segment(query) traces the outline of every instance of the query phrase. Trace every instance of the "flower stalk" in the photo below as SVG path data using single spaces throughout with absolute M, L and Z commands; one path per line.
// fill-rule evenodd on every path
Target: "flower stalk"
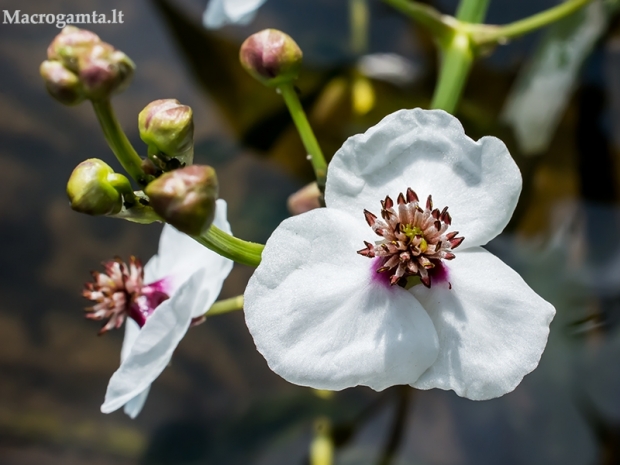
M 103 99 L 101 100 L 93 100 L 92 105 L 109 146 L 127 173 L 141 186 L 146 186 L 152 180 L 152 176 L 146 174 L 142 167 L 142 160 L 137 153 L 126 136 L 119 123 L 115 115 L 109 99 Z
M 255 267 L 259 265 L 261 260 L 261 255 L 264 248 L 264 244 L 255 243 L 243 240 L 235 237 L 223 231 L 213 224 L 206 232 L 198 236 L 192 236 L 197 241 L 209 249 L 226 258 L 228 258 L 238 263 Z
M 318 186 L 321 192 L 324 192 L 327 172 L 327 165 L 324 156 L 304 111 L 294 86 L 290 81 L 277 87 L 285 102 L 300 136 L 314 170 Z

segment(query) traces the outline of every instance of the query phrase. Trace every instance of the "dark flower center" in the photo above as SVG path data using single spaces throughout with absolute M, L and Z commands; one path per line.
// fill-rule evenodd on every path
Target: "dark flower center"
M 83 296 L 96 303 L 91 307 L 86 308 L 86 317 L 93 320 L 106 321 L 98 334 L 103 334 L 112 329 L 120 327 L 128 316 L 133 319 L 142 327 L 147 319 L 160 304 L 168 298 L 166 278 L 147 285 L 143 285 L 144 275 L 144 270 L 140 260 L 132 256 L 128 265 L 118 258 L 103 263 L 105 272 L 91 272 L 95 282 L 86 283 Z
M 440 267 L 442 260 L 451 260 L 455 258 L 453 250 L 463 242 L 464 237 L 457 237 L 458 231 L 448 232 L 452 220 L 446 206 L 443 210 L 433 208 L 432 196 L 429 195 L 424 210 L 419 204 L 418 195 L 409 187 L 405 195 L 399 193 L 396 207 L 393 201 L 388 195 L 382 203 L 381 219 L 364 209 L 365 219 L 374 232 L 383 239 L 374 244 L 364 241 L 366 247 L 356 252 L 369 258 L 380 257 L 382 261 L 377 273 L 388 273 L 390 285 L 398 284 L 404 287 L 410 277 L 417 276 L 424 285 L 430 288 L 434 269 Z

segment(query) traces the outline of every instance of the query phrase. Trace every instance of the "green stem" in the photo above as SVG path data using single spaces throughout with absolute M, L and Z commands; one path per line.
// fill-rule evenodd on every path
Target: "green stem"
M 258 266 L 261 260 L 261 255 L 265 245 L 245 241 L 235 237 L 227 233 L 212 225 L 207 231 L 200 236 L 193 236 L 195 240 L 211 250 L 238 263 L 255 267 Z
M 440 67 L 440 72 L 438 82 L 431 104 L 431 108 L 442 109 L 450 113 L 454 113 L 461 96 L 473 62 L 473 53 L 470 42 L 469 36 L 465 33 L 459 32 L 453 38 L 444 53 Z
M 484 21 L 490 0 L 461 0 L 457 9 L 456 17 L 459 21 L 471 23 L 481 23 Z
M 130 143 L 117 120 L 110 102 L 107 98 L 103 100 L 91 101 L 107 142 L 110 147 L 121 164 L 128 174 L 141 186 L 146 186 L 152 178 L 145 174 L 142 168 L 142 161 L 138 154 Z
M 592 2 L 592 0 L 568 0 L 568 1 L 542 12 L 521 20 L 502 26 L 480 25 L 472 25 L 469 29 L 472 39 L 476 45 L 484 45 L 504 42 L 508 40 L 528 33 L 557 21 L 573 13 Z
M 278 89 L 282 96 L 286 104 L 299 133 L 303 144 L 307 152 L 316 176 L 318 186 L 321 192 L 324 193 L 327 171 L 327 164 L 325 159 L 304 111 L 293 84 L 289 82 L 278 86 Z
M 424 27 L 438 40 L 440 44 L 447 44 L 447 42 L 454 32 L 454 27 L 449 23 L 452 18 L 443 15 L 435 9 L 427 5 L 408 0 L 382 0 L 387 4 L 407 15 Z
M 227 313 L 238 310 L 243 310 L 244 300 L 243 294 L 232 298 L 222 300 L 215 302 L 205 314 L 205 316 L 213 316 Z
M 353 54 L 360 55 L 366 51 L 368 47 L 368 36 L 369 14 L 368 0 L 349 0 L 350 26 L 351 30 L 350 43 L 351 50 Z
M 138 200 L 128 179 L 124 176 L 118 173 L 115 173 L 108 175 L 107 180 L 118 192 L 122 194 L 123 198 L 124 205 L 128 208 L 136 204 Z

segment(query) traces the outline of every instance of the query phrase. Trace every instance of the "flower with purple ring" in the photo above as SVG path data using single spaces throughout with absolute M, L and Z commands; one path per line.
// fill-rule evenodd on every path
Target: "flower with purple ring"
M 124 406 L 125 413 L 134 418 L 139 414 L 148 395 L 151 383 L 157 378 L 169 363 L 178 344 L 193 323 L 201 322 L 219 294 L 223 283 L 233 267 L 232 261 L 213 252 L 169 225 L 165 225 L 161 235 L 158 254 L 151 258 L 143 270 L 138 260 L 132 257 L 128 266 L 117 259 L 105 264 L 105 273 L 94 273 L 95 283 L 88 283 L 84 295 L 97 303 L 88 309 L 87 318 L 99 320 L 108 319 L 101 332 L 120 327 L 125 320 L 125 336 L 121 353 L 121 365 L 111 377 L 101 412 L 110 413 Z M 230 234 L 231 230 L 226 218 L 226 201 L 219 199 L 216 204 L 215 226 Z
M 415 109 L 395 111 L 365 133 L 349 138 L 329 163 L 324 207 L 284 220 L 266 243 L 261 263 L 246 287 L 244 310 L 247 324 L 256 345 L 273 371 L 292 383 L 320 389 L 339 390 L 361 384 L 380 391 L 390 386 L 407 384 L 420 389 L 442 388 L 474 400 L 490 399 L 512 391 L 538 363 L 545 346 L 555 309 L 535 293 L 516 272 L 482 247 L 501 232 L 511 218 L 521 190 L 521 174 L 502 141 L 486 136 L 475 142 L 466 135 L 458 119 L 443 111 Z M 382 201 L 381 219 L 369 212 Z M 433 207 L 433 202 L 447 208 L 440 210 Z M 420 206 L 418 195 L 428 201 Z

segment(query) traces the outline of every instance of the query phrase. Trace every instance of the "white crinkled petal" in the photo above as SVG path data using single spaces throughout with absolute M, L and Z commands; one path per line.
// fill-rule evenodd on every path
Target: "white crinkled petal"
M 160 239 L 158 255 L 154 256 L 147 264 L 145 268 L 145 283 L 149 283 L 165 277 L 170 278 L 173 292 L 193 274 L 198 270 L 202 269 L 206 270 L 201 287 L 202 291 L 208 291 L 200 305 L 194 305 L 195 313 L 191 316 L 196 317 L 205 313 L 215 301 L 221 290 L 223 282 L 234 266 L 232 261 L 219 255 L 200 244 L 192 238 L 168 225 L 164 225 Z M 230 235 L 231 229 L 227 219 L 227 203 L 223 200 L 218 198 L 215 218 L 213 224 Z
M 168 364 L 178 344 L 186 332 L 191 321 L 195 298 L 200 296 L 200 286 L 203 279 L 204 271 L 198 271 L 169 299 L 156 308 L 136 337 L 134 342 L 119 368 L 113 375 L 108 385 L 104 403 L 100 408 L 103 413 L 113 412 L 143 392 L 155 380 Z
M 228 24 L 237 24 L 244 25 L 250 23 L 254 18 L 258 9 L 264 4 L 266 0 L 210 0 L 203 15 L 203 25 L 210 29 L 216 29 Z
M 419 284 L 409 291 L 423 304 L 434 323 L 439 337 L 439 356 L 433 365 L 412 386 L 422 389 L 440 388 L 447 390 L 452 389 L 460 396 L 476 400 L 483 400 L 498 397 L 511 391 L 519 384 L 524 376 L 536 368 L 546 344 L 549 332 L 549 325 L 555 314 L 554 307 L 535 293 L 516 272 L 486 250 L 478 247 L 457 253 L 455 260 L 448 262 L 448 280 L 452 286 L 450 290 L 447 283 L 433 284 L 430 290 Z
M 261 263 L 246 287 L 244 311 L 247 324 L 258 349 L 266 359 L 271 369 L 290 382 L 315 388 L 337 390 L 361 384 L 380 391 L 392 385 L 413 383 L 435 360 L 438 350 L 437 335 L 430 319 L 418 301 L 406 290 L 373 280 L 372 261 L 355 253 L 372 234 L 366 224 L 340 211 L 321 208 L 285 220 L 274 232 L 263 251 Z
M 378 215 L 381 201 L 388 195 L 395 201 L 398 194 L 410 187 L 417 193 L 423 206 L 428 195 L 432 195 L 435 206 L 441 209 L 447 205 L 453 220 L 451 230 L 458 230 L 465 239 L 461 249 L 485 244 L 505 228 L 516 206 L 522 183 L 520 172 L 503 142 L 493 137 L 484 137 L 476 142 L 469 138 L 456 118 L 441 110 L 398 110 L 364 133 L 349 138 L 334 156 L 329 166 L 325 196 L 327 205 L 359 216 L 364 208 Z

